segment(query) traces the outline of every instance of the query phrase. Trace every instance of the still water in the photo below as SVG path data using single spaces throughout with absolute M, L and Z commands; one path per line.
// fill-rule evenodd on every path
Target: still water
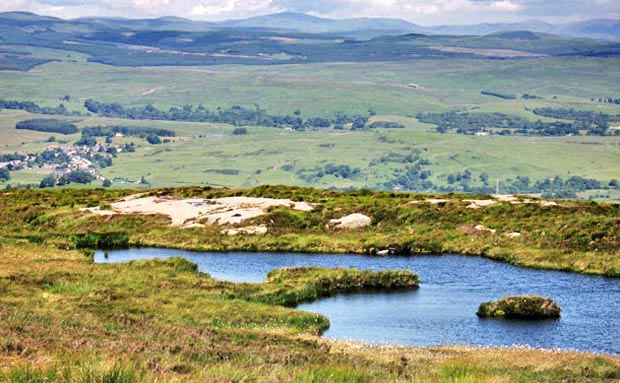
M 502 346 L 520 345 L 545 348 L 557 348 L 620 354 L 620 279 L 615 279 L 560 272 L 525 269 L 480 258 L 455 256 L 375 257 L 355 255 L 332 255 L 277 253 L 210 253 L 192 252 L 169 249 L 132 249 L 111 251 L 106 255 L 101 250 L 96 253 L 95 262 L 102 263 L 181 256 L 197 264 L 200 270 L 218 279 L 236 282 L 261 282 L 271 269 L 298 266 L 339 267 L 353 267 L 372 270 L 407 269 L 419 274 L 421 281 L 420 290 L 388 293 L 366 293 L 339 295 L 312 303 L 300 305 L 299 309 L 323 314 L 329 318 L 331 326 L 324 336 L 332 338 L 351 339 L 375 343 L 394 343 L 414 346 L 449 345 Z M 553 298 L 562 308 L 562 319 L 535 322 L 479 319 L 475 314 L 479 303 L 511 295 L 539 295 Z

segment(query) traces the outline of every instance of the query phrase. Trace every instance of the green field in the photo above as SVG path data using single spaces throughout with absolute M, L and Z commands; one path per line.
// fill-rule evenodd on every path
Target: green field
M 289 114 L 298 109 L 303 117 L 332 116 L 337 112 L 366 115 L 371 108 L 378 113 L 373 119 L 401 122 L 406 129 L 380 129 L 354 132 L 329 129 L 295 132 L 272 128 L 249 127 L 247 136 L 232 136 L 232 126 L 218 124 L 165 121 L 131 121 L 89 117 L 62 117 L 77 121 L 78 126 L 117 124 L 159 127 L 174 130 L 178 136 L 170 144 L 153 146 L 140 139 L 115 139 L 115 143 L 134 141 L 138 147 L 135 153 L 120 154 L 113 166 L 100 171 L 104 177 L 138 180 L 143 176 L 155 187 L 203 184 L 218 186 L 247 187 L 263 184 L 284 184 L 343 188 L 356 187 L 382 188 L 404 164 L 391 162 L 377 163 L 380 158 L 388 153 L 404 155 L 416 152 L 431 163 L 426 168 L 432 172 L 430 179 L 435 185 L 446 185 L 447 175 L 471 170 L 475 185 L 481 173 L 486 173 L 493 184 L 520 176 L 541 180 L 557 176 L 565 177 L 578 176 L 597 179 L 606 185 L 612 178 L 620 178 L 620 137 L 480 137 L 434 133 L 433 126 L 420 123 L 414 117 L 417 113 L 469 109 L 479 112 L 499 112 L 517 115 L 533 121 L 541 118 L 527 110 L 539 107 L 566 107 L 620 114 L 620 106 L 591 102 L 590 98 L 620 94 L 620 59 L 576 57 L 508 60 L 457 59 L 451 60 L 423 60 L 393 63 L 333 63 L 263 66 L 228 65 L 204 67 L 116 67 L 86 62 L 73 52 L 65 61 L 48 63 L 26 72 L 0 71 L 0 91 L 4 99 L 29 100 L 50 106 L 58 105 L 64 95 L 71 95 L 71 101 L 63 103 L 71 110 L 84 111 L 83 102 L 88 98 L 125 105 L 141 106 L 151 103 L 160 108 L 202 103 L 210 109 L 239 105 L 252 108 L 255 103 L 271 113 Z M 20 111 L 0 111 L 0 153 L 30 153 L 44 150 L 50 134 L 15 130 L 15 123 L 32 116 Z M 352 178 L 327 176 L 311 179 L 299 175 L 315 173 L 327 164 L 344 165 L 361 169 L 360 174 Z M 39 182 L 44 170 L 15 171 L 6 186 Z M 544 98 L 529 100 L 506 100 L 480 95 L 481 90 L 518 94 L 534 94 Z M 38 50 L 40 57 L 62 58 L 62 51 Z M 57 139 L 72 143 L 80 137 L 55 135 Z M 408 88 L 409 82 L 419 84 L 421 89 Z
M 274 128 L 250 128 L 247 136 L 232 136 L 233 127 L 214 124 L 171 122 L 142 122 L 95 118 L 85 118 L 80 125 L 129 123 L 133 125 L 147 125 L 175 130 L 178 134 L 173 143 L 156 146 L 150 145 L 141 139 L 115 138 L 116 143 L 134 141 L 138 147 L 135 153 L 120 154 L 111 167 L 102 170 L 102 174 L 109 178 L 119 177 L 138 180 L 143 176 L 154 186 L 175 186 L 193 184 L 244 187 L 266 184 L 310 185 L 298 177 L 297 171 L 314 169 L 330 163 L 362 168 L 362 175 L 351 179 L 326 176 L 312 182 L 314 186 L 343 188 L 350 187 L 376 187 L 388 181 L 393 170 L 403 166 L 397 163 L 380 163 L 373 166 L 368 165 L 388 153 L 408 154 L 415 150 L 431 162 L 432 180 L 438 184 L 446 184 L 446 175 L 469 169 L 476 177 L 481 173 L 487 173 L 491 180 L 502 180 L 519 175 L 540 179 L 556 176 L 569 177 L 575 175 L 595 178 L 605 181 L 620 177 L 620 172 L 615 165 L 620 157 L 620 137 L 476 137 L 451 134 L 442 135 L 430 132 L 430 126 L 418 123 L 415 119 L 389 117 L 406 125 L 405 129 L 364 132 L 338 131 L 331 129 L 318 131 L 292 132 Z M 31 116 L 22 112 L 6 111 L 1 114 L 0 129 L 5 145 L 0 149 L 0 153 L 27 153 L 41 150 L 48 146 L 49 133 L 16 131 L 14 125 L 17 121 Z M 38 183 L 45 170 L 33 170 L 13 172 L 11 184 Z M 56 134 L 57 139 L 73 143 L 80 135 L 61 136 Z M 234 170 L 239 174 L 223 174 L 217 170 Z
M 252 106 L 255 102 L 271 112 L 288 114 L 299 108 L 305 116 L 331 115 L 339 111 L 347 113 L 365 113 L 371 107 L 380 114 L 395 115 L 414 115 L 419 112 L 429 112 L 468 107 L 477 107 L 501 111 L 517 111 L 527 107 L 562 105 L 619 112 L 619 108 L 589 102 L 591 97 L 609 97 L 620 93 L 620 59 L 569 57 L 563 58 L 505 60 L 458 59 L 446 60 L 423 60 L 393 63 L 332 63 L 264 66 L 230 65 L 203 67 L 119 67 L 83 62 L 54 62 L 40 66 L 28 72 L 0 71 L 0 91 L 5 99 L 31 100 L 56 105 L 66 93 L 77 101 L 73 106 L 78 107 L 88 98 L 128 105 L 143 105 L 150 103 L 166 107 L 188 104 L 203 104 L 209 108 L 224 107 L 235 105 Z M 520 94 L 528 93 L 543 96 L 545 100 L 507 101 L 480 95 L 481 90 Z M 418 83 L 423 89 L 411 89 L 407 84 Z

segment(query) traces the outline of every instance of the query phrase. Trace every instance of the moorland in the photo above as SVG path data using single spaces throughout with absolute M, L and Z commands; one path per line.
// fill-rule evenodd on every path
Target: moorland
M 272 271 L 263 283 L 235 283 L 215 280 L 184 259 L 138 261 L 125 264 L 93 264 L 94 250 L 104 248 L 151 247 L 209 251 L 280 251 L 382 255 L 455 254 L 484 257 L 524 267 L 558 270 L 618 278 L 619 208 L 620 180 L 620 45 L 614 41 L 550 34 L 564 29 L 491 31 L 461 35 L 406 32 L 285 30 L 251 22 L 214 25 L 171 18 L 157 20 L 59 19 L 24 13 L 0 13 L 0 187 L 0 382 L 376 382 L 618 381 L 619 357 L 561 350 L 476 348 L 461 346 L 415 348 L 371 345 L 319 337 L 330 325 L 327 317 L 294 309 L 295 304 L 370 287 L 386 290 L 425 286 L 413 272 L 306 268 Z

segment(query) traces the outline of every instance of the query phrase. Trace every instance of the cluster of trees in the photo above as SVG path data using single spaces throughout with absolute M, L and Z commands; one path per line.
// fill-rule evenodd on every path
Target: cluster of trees
M 578 130 L 586 130 L 588 135 L 596 135 L 600 136 L 609 135 L 616 132 L 610 132 L 609 129 L 611 121 L 620 121 L 620 115 L 612 116 L 602 112 L 575 110 L 576 109 L 558 108 L 537 108 L 532 111 L 534 114 L 546 117 L 573 120 L 576 122 L 574 124 Z
M 597 123 L 593 124 L 584 120 L 572 122 L 546 122 L 538 121 L 532 122 L 518 116 L 499 113 L 461 113 L 453 111 L 444 113 L 420 113 L 416 116 L 420 122 L 436 125 L 436 130 L 440 133 L 446 133 L 454 129 L 458 134 L 471 135 L 481 132 L 491 132 L 502 135 L 520 135 L 553 136 L 580 135 L 583 130 L 589 135 L 609 135 L 609 125 L 596 116 Z M 546 113 L 542 109 L 538 113 Z
M 257 105 L 253 108 L 247 108 L 240 106 L 233 106 L 227 109 L 218 107 L 215 111 L 211 111 L 202 105 L 195 107 L 191 105 L 185 105 L 181 107 L 172 107 L 167 110 L 161 110 L 150 104 L 142 107 L 125 107 L 118 103 L 106 103 L 90 99 L 84 102 L 84 107 L 90 112 L 104 117 L 138 120 L 158 120 L 203 122 L 224 123 L 236 126 L 290 127 L 296 130 L 302 130 L 308 128 L 327 128 L 333 126 L 337 129 L 344 129 L 344 124 L 352 124 L 353 130 L 363 130 L 367 128 L 403 128 L 401 124 L 378 121 L 367 127 L 369 116 L 349 116 L 340 112 L 331 118 L 321 117 L 302 118 L 299 110 L 294 111 L 291 115 L 271 115 Z M 39 114 L 81 116 L 81 113 L 67 110 L 63 104 L 53 108 L 49 107 L 42 107 L 33 102 L 8 101 L 0 99 L 0 109 L 17 109 Z M 118 126 L 110 128 L 117 129 L 114 133 L 121 133 L 125 135 L 142 135 L 155 134 L 161 137 L 171 137 L 169 130 L 161 129 L 162 133 L 152 132 L 139 132 L 135 129 L 153 129 L 147 128 Z M 109 131 L 105 130 L 102 135 L 90 134 L 90 136 L 108 136 Z M 89 127 L 94 130 L 105 127 Z M 369 111 L 369 115 L 374 115 L 375 111 Z
M 559 176 L 543 180 L 533 181 L 529 177 L 521 176 L 515 177 L 517 178 L 504 180 L 500 182 L 500 192 L 507 194 L 540 194 L 546 198 L 577 198 L 577 193 L 590 190 L 615 189 L 619 187 L 619 182 L 616 180 L 612 180 L 607 184 L 602 183 L 598 180 L 577 176 L 564 179 Z M 467 170 L 453 174 L 447 175 L 448 186 L 443 186 L 438 189 L 442 192 L 455 192 L 478 193 L 484 194 L 495 192 L 495 185 L 489 184 L 489 177 L 486 173 L 482 173 L 477 177 L 478 183 L 470 170 Z
M 430 164 L 429 160 L 421 159 L 417 150 L 409 154 L 402 154 L 393 152 L 389 152 L 377 159 L 372 160 L 369 164 L 370 167 L 375 166 L 379 164 L 390 163 L 398 163 L 407 164 L 414 163 L 420 161 L 421 164 L 425 166 Z
M 173 131 L 161 128 L 120 126 L 92 126 L 90 127 L 85 127 L 82 131 L 82 137 L 74 144 L 80 146 L 95 146 L 97 143 L 96 137 L 106 137 L 106 143 L 111 143 L 114 136 L 119 133 L 125 136 L 136 136 L 145 139 L 149 144 L 156 145 L 163 143 L 160 137 L 173 137 L 176 135 Z M 133 142 L 126 151 L 131 152 L 136 151 Z
M 385 121 L 376 121 L 372 123 L 369 126 L 370 129 L 382 128 L 389 129 L 403 129 L 404 125 L 398 123 Z
M 353 179 L 362 174 L 360 168 L 353 168 L 348 165 L 339 165 L 330 163 L 321 168 L 309 169 L 301 169 L 296 173 L 299 178 L 304 180 L 307 182 L 312 182 L 319 178 L 326 177 L 324 176 L 332 175 L 338 178 L 349 179 Z M 293 166 L 288 165 L 283 166 L 283 170 L 288 171 L 292 170 Z
M 79 146 L 95 146 L 97 143 L 96 137 L 82 134 L 82 135 L 74 144 L 74 145 Z
M 116 152 L 114 148 L 110 148 L 110 149 L 114 149 L 113 154 L 108 155 L 100 153 L 89 154 L 87 157 L 88 159 L 102 169 L 113 165 L 113 157 L 116 157 Z
M 22 161 L 26 159 L 26 157 L 27 156 L 16 153 L 12 153 L 14 154 L 0 154 L 0 162 L 1 162 Z
M 620 104 L 620 98 L 613 98 L 610 97 L 606 98 L 593 98 L 592 101 L 602 103 L 616 104 Z
M 90 173 L 86 171 L 82 170 L 75 170 L 66 173 L 58 178 L 55 174 L 50 174 L 43 178 L 39 185 L 40 188 L 45 188 L 57 186 L 67 185 L 71 183 L 89 184 L 97 178 Z
M 149 134 L 146 138 L 146 140 L 149 144 L 154 145 L 158 145 L 162 143 L 162 142 L 161 138 L 157 135 L 153 134 Z
M 457 183 L 457 182 L 462 183 L 467 183 L 471 182 L 472 178 L 472 174 L 470 170 L 466 170 L 462 173 L 458 172 L 454 175 L 450 174 L 447 178 L 447 182 L 451 185 Z M 488 183 L 488 175 L 487 177 L 485 173 L 485 177 L 484 179 L 486 182 L 483 181 L 485 185 L 486 184 Z M 482 176 L 481 179 L 482 180 Z
M 66 135 L 75 134 L 79 132 L 79 131 L 75 124 L 66 121 L 54 119 L 31 119 L 22 121 L 16 124 L 16 129 L 25 130 L 30 130 L 42 132 L 56 133 Z
M 34 159 L 29 163 L 29 167 L 41 167 L 47 164 L 64 165 L 69 164 L 71 160 L 69 155 L 60 149 L 56 148 L 57 149 L 47 149 L 42 152 L 38 154 L 33 154 Z
M 351 179 L 361 174 L 361 168 L 353 168 L 348 165 L 340 165 L 328 164 L 324 166 L 323 170 L 318 172 L 316 176 L 320 178 L 326 175 L 332 175 L 339 178 Z
M 527 177 L 517 175 L 516 179 L 509 179 L 501 183 L 500 186 L 502 193 L 521 194 L 534 193 L 538 193 L 547 198 L 576 198 L 578 192 L 611 188 L 615 188 L 613 180 L 607 185 L 597 180 L 578 176 L 574 176 L 567 179 L 560 178 L 560 176 L 534 182 Z
M 155 120 L 187 121 L 202 122 L 226 123 L 238 126 L 247 125 L 272 127 L 291 126 L 295 128 L 301 128 L 303 124 L 303 120 L 298 116 L 273 116 L 258 107 L 251 109 L 235 106 L 229 109 L 225 109 L 219 108 L 213 112 L 201 105 L 196 108 L 190 105 L 186 105 L 180 108 L 176 107 L 172 107 L 167 111 L 160 110 L 150 104 L 143 107 L 138 107 L 126 108 L 117 103 L 104 103 L 89 99 L 84 105 L 88 111 L 107 117 L 111 117 L 132 119 Z
M 496 92 L 488 91 L 481 91 L 481 94 L 484 95 L 500 98 L 502 99 L 513 100 L 517 98 L 517 96 L 513 94 L 504 94 Z
M 122 149 L 124 153 L 125 152 L 130 153 L 135 152 L 135 144 L 132 142 L 130 142 L 130 143 L 122 145 Z
M 601 112 L 577 110 L 570 108 L 549 108 L 537 108 L 532 110 L 533 113 L 540 116 L 552 118 L 580 121 L 594 125 L 603 125 L 608 124 L 611 119 L 612 121 L 612 116 Z M 618 115 L 613 118 L 617 119 Z
M 240 135 L 244 135 L 248 134 L 248 132 L 246 128 L 235 128 L 233 131 L 233 135 L 237 136 Z
M 420 159 L 412 163 L 407 165 L 400 169 L 396 169 L 392 179 L 383 185 L 387 189 L 393 190 L 424 191 L 430 191 L 436 188 L 430 179 L 432 172 L 423 167 L 430 164 L 427 160 Z
M 162 137 L 174 137 L 176 136 L 175 132 L 167 129 L 159 128 L 135 126 L 117 126 L 91 126 L 83 128 L 82 133 L 84 135 L 99 137 L 113 137 L 117 134 L 121 134 L 125 136 L 135 136 L 143 138 L 152 134 Z
M 80 116 L 81 113 L 74 111 L 69 111 L 62 103 L 55 107 L 43 107 L 33 102 L 27 101 L 17 101 L 0 99 L 0 109 L 21 110 L 36 114 L 60 115 L 75 116 Z
M 2 181 L 2 182 L 10 180 L 10 170 L 5 167 L 1 168 L 0 169 L 0 181 Z
M 195 107 L 191 105 L 185 105 L 181 107 L 172 107 L 167 111 L 159 109 L 150 104 L 143 107 L 135 107 L 127 108 L 117 103 L 104 103 L 90 99 L 83 104 L 88 111 L 106 117 L 149 120 L 161 120 L 224 123 L 236 126 L 290 127 L 296 130 L 302 130 L 306 128 L 325 128 L 333 126 L 341 127 L 345 124 L 353 124 L 356 129 L 364 129 L 369 117 L 350 117 L 343 113 L 338 113 L 332 118 L 316 117 L 303 119 L 299 110 L 294 111 L 292 115 L 272 115 L 257 105 L 252 109 L 234 105 L 230 109 L 218 108 L 213 112 L 202 105 Z
M 540 99 L 544 98 L 536 95 L 526 93 L 522 95 L 522 99 L 528 100 L 533 99 Z

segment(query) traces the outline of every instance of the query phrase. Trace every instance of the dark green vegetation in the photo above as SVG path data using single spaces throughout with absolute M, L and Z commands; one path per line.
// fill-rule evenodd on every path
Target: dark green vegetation
M 218 107 L 216 111 L 210 111 L 202 105 L 195 107 L 191 105 L 185 105 L 181 107 L 172 107 L 167 111 L 162 111 L 150 104 L 143 107 L 126 108 L 117 103 L 102 103 L 88 98 L 83 105 L 90 112 L 105 117 L 138 120 L 184 121 L 195 122 L 206 122 L 228 124 L 235 126 L 253 126 L 282 128 L 287 127 L 296 130 L 302 130 L 306 128 L 328 128 L 333 125 L 353 124 L 353 130 L 359 130 L 364 129 L 368 118 L 359 116 L 351 117 L 341 113 L 332 118 L 326 118 L 316 117 L 304 119 L 300 117 L 300 111 L 295 111 L 290 115 L 270 115 L 257 104 L 254 109 L 249 109 L 236 105 L 228 109 Z M 403 126 L 398 124 L 382 122 L 377 122 L 370 128 L 397 128 Z
M 325 317 L 273 304 L 279 301 L 290 302 L 302 298 L 314 299 L 313 286 L 346 285 L 355 280 L 411 281 L 411 275 L 398 274 L 379 276 L 352 270 L 298 269 L 275 271 L 261 284 L 236 284 L 215 280 L 196 271 L 196 266 L 182 259 L 154 260 L 111 265 L 96 265 L 81 252 L 55 249 L 51 244 L 39 245 L 3 238 L 0 255 L 0 383 L 94 383 L 241 382 L 328 382 L 332 383 L 409 382 L 494 382 L 498 380 L 524 383 L 533 381 L 614 382 L 619 378 L 620 360 L 616 357 L 519 349 L 480 349 L 449 347 L 419 349 L 389 346 L 373 346 L 321 339 L 315 336 L 330 325 Z M 95 202 L 95 194 L 70 197 Z M 281 295 L 287 291 L 305 291 L 297 296 Z
M 50 59 L 34 58 L 31 52 L 8 49 L 0 49 L 0 70 L 25 71 L 29 70 L 37 66 L 54 61 Z
M 5 181 L 11 180 L 10 179 L 10 173 L 8 169 L 6 168 L 1 168 L 0 171 L 0 180 Z
M 539 319 L 560 318 L 561 309 L 554 301 L 548 298 L 533 296 L 512 296 L 510 297 L 505 297 L 497 301 L 482 303 L 477 312 L 478 316 L 486 318 L 525 319 Z
M 419 283 L 418 276 L 408 271 L 390 271 L 380 272 L 362 271 L 355 269 L 290 268 L 274 270 L 268 274 L 266 283 L 271 285 L 270 289 L 253 292 L 249 288 L 244 292 L 247 296 L 246 300 L 289 307 L 293 307 L 304 302 L 309 302 L 341 292 L 352 292 L 365 289 L 392 289 L 417 288 Z M 237 297 L 232 294 L 232 298 Z
M 42 132 L 57 133 L 65 135 L 69 135 L 77 133 L 79 131 L 75 125 L 69 122 L 60 120 L 50 119 L 34 119 L 32 120 L 27 120 L 19 122 L 16 126 L 16 129 L 21 129 L 38 131 Z
M 559 121 L 545 122 L 538 120 L 533 122 L 519 116 L 500 113 L 470 113 L 466 112 L 428 113 L 421 113 L 417 115 L 418 120 L 425 123 L 436 125 L 437 132 L 444 133 L 454 130 L 457 134 L 471 135 L 485 133 L 489 134 L 512 135 L 557 136 L 578 135 L 583 134 L 596 136 L 615 135 L 620 135 L 620 130 L 610 131 L 610 121 L 618 121 L 619 117 L 591 111 L 577 111 L 570 109 L 541 108 L 532 110 L 534 114 L 551 118 L 576 120 L 572 123 Z
M 61 248 L 112 246 L 147 246 L 220 251 L 277 251 L 374 254 L 383 250 L 405 255 L 453 253 L 488 257 L 518 265 L 620 277 L 619 237 L 620 205 L 589 202 L 564 201 L 557 206 L 541 200 L 517 201 L 522 203 L 499 202 L 479 209 L 472 209 L 470 199 L 490 199 L 488 196 L 455 195 L 441 196 L 366 191 L 340 192 L 301 188 L 265 186 L 247 190 L 188 188 L 154 190 L 146 194 L 182 198 L 214 198 L 230 196 L 284 198 L 318 204 L 309 212 L 292 211 L 286 208 L 274 208 L 265 215 L 246 221 L 243 225 L 266 225 L 268 234 L 228 236 L 217 226 L 187 229 L 171 226 L 169 217 L 160 215 L 136 215 L 98 216 L 79 210 L 83 207 L 107 206 L 122 197 L 136 192 L 115 190 L 59 190 L 55 191 L 13 190 L 3 193 L 0 198 L 3 208 L 0 213 L 1 235 L 6 238 L 25 239 L 34 243 L 44 243 Z M 332 230 L 327 227 L 330 219 L 337 219 L 352 213 L 362 213 L 372 218 L 372 225 L 364 229 L 351 231 Z M 425 200 L 433 197 L 446 199 L 433 203 Z M 490 230 L 476 229 L 479 224 Z
M 43 107 L 33 102 L 29 101 L 20 101 L 8 100 L 0 99 L 0 109 L 19 110 L 23 110 L 32 113 L 40 114 L 57 115 L 80 115 L 80 113 L 69 112 L 63 104 L 60 104 L 56 107 Z
M 82 134 L 86 136 L 101 137 L 114 137 L 117 133 L 126 136 L 144 137 L 151 134 L 163 137 L 175 137 L 175 132 L 167 129 L 133 126 L 87 126 L 82 129 Z
M 482 96 L 483 95 L 495 97 L 502 99 L 509 100 L 513 100 L 517 98 L 517 96 L 513 94 L 504 94 L 495 92 L 487 91 L 481 91 Z
M 598 102 L 603 103 L 616 104 L 620 104 L 620 98 L 613 98 L 610 97 L 606 98 L 597 98 L 592 100 Z
M 43 189 L 52 187 L 57 186 L 62 186 L 72 184 L 90 184 L 95 178 L 92 174 L 86 171 L 80 170 L 73 170 L 66 173 L 60 176 L 58 176 L 51 174 L 44 177 L 39 184 L 39 188 Z

